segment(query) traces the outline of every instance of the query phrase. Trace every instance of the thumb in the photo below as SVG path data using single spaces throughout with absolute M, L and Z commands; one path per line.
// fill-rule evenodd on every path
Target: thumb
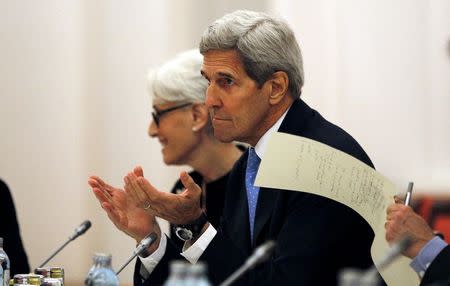
M 404 200 L 400 197 L 396 195 L 395 197 L 394 195 L 394 199 L 395 203 L 400 204 L 404 204 Z
M 141 166 L 138 166 L 134 168 L 133 173 L 138 177 L 143 177 L 144 175 L 143 170 Z
M 180 179 L 184 187 L 187 189 L 188 193 L 195 194 L 201 194 L 201 188 L 196 184 L 192 178 L 187 172 L 183 171 L 180 175 Z

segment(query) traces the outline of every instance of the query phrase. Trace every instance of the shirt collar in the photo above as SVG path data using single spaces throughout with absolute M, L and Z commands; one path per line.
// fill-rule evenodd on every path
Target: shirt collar
M 283 114 L 275 123 L 272 127 L 268 129 L 260 139 L 255 146 L 255 151 L 259 158 L 263 159 L 263 155 L 267 147 L 267 144 L 269 139 L 273 133 L 277 132 L 287 114 L 287 113 L 291 107 L 289 107 Z

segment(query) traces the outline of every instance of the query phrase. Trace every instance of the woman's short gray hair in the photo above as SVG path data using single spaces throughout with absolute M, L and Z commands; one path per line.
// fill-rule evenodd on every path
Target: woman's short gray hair
M 150 95 L 155 98 L 168 102 L 204 102 L 206 89 L 208 84 L 206 79 L 203 78 L 200 72 L 203 58 L 198 49 L 192 49 L 179 54 L 173 59 L 167 62 L 157 69 L 149 71 L 148 80 L 148 87 Z
M 296 98 L 300 96 L 304 80 L 301 51 L 293 32 L 287 24 L 283 21 L 272 17 L 264 13 L 243 10 L 239 10 L 232 13 L 228 14 L 217 20 L 211 25 L 207 29 L 203 34 L 199 45 L 200 51 L 203 55 L 210 50 L 223 50 L 236 49 L 241 58 L 245 69 L 248 75 L 257 82 L 260 86 L 276 71 L 282 71 L 286 72 L 289 78 L 289 90 L 292 96 Z

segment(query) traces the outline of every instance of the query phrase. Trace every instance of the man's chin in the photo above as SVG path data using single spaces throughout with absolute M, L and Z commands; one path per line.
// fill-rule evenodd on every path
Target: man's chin
M 231 134 L 225 132 L 221 132 L 214 130 L 214 137 L 218 140 L 224 143 L 229 143 L 234 141 L 233 135 L 232 137 Z
M 164 163 L 169 166 L 174 166 L 183 165 L 183 164 L 175 160 L 171 159 L 163 159 Z
M 175 160 L 169 156 L 163 154 L 163 162 L 167 165 L 172 165 L 176 164 Z

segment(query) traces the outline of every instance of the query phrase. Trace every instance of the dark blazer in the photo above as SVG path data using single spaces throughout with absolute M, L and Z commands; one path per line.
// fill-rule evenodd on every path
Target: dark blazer
M 420 286 L 431 285 L 450 285 L 450 245 L 446 246 L 433 261 L 428 268 L 421 282 Z
M 24 249 L 21 238 L 14 205 L 9 189 L 5 183 L 0 179 L 0 237 L 4 237 L 4 249 L 10 259 L 11 269 L 11 278 L 16 274 L 25 274 L 30 272 L 27 256 Z
M 356 212 L 341 204 L 325 198 L 306 193 L 265 188 L 260 189 L 255 220 L 254 241 L 250 241 L 247 200 L 244 181 L 248 152 L 246 152 L 236 164 L 231 172 L 221 224 L 218 233 L 200 258 L 208 263 L 210 281 L 215 285 L 220 283 L 245 262 L 256 246 L 270 239 L 276 240 L 278 246 L 269 261 L 258 266 L 233 285 L 274 285 L 279 282 L 285 285 L 337 285 L 337 275 L 340 270 L 347 267 L 367 268 L 371 265 L 370 248 L 373 238 L 373 233 L 369 226 Z M 371 161 L 357 142 L 343 130 L 327 121 L 318 113 L 301 100 L 295 100 L 282 123 L 279 131 L 313 139 L 348 153 L 372 167 Z M 180 257 L 173 256 L 175 252 L 169 243 L 166 254 L 144 285 L 156 285 L 162 282 L 167 274 L 167 261 Z M 140 277 L 135 277 L 135 284 L 140 285 Z

